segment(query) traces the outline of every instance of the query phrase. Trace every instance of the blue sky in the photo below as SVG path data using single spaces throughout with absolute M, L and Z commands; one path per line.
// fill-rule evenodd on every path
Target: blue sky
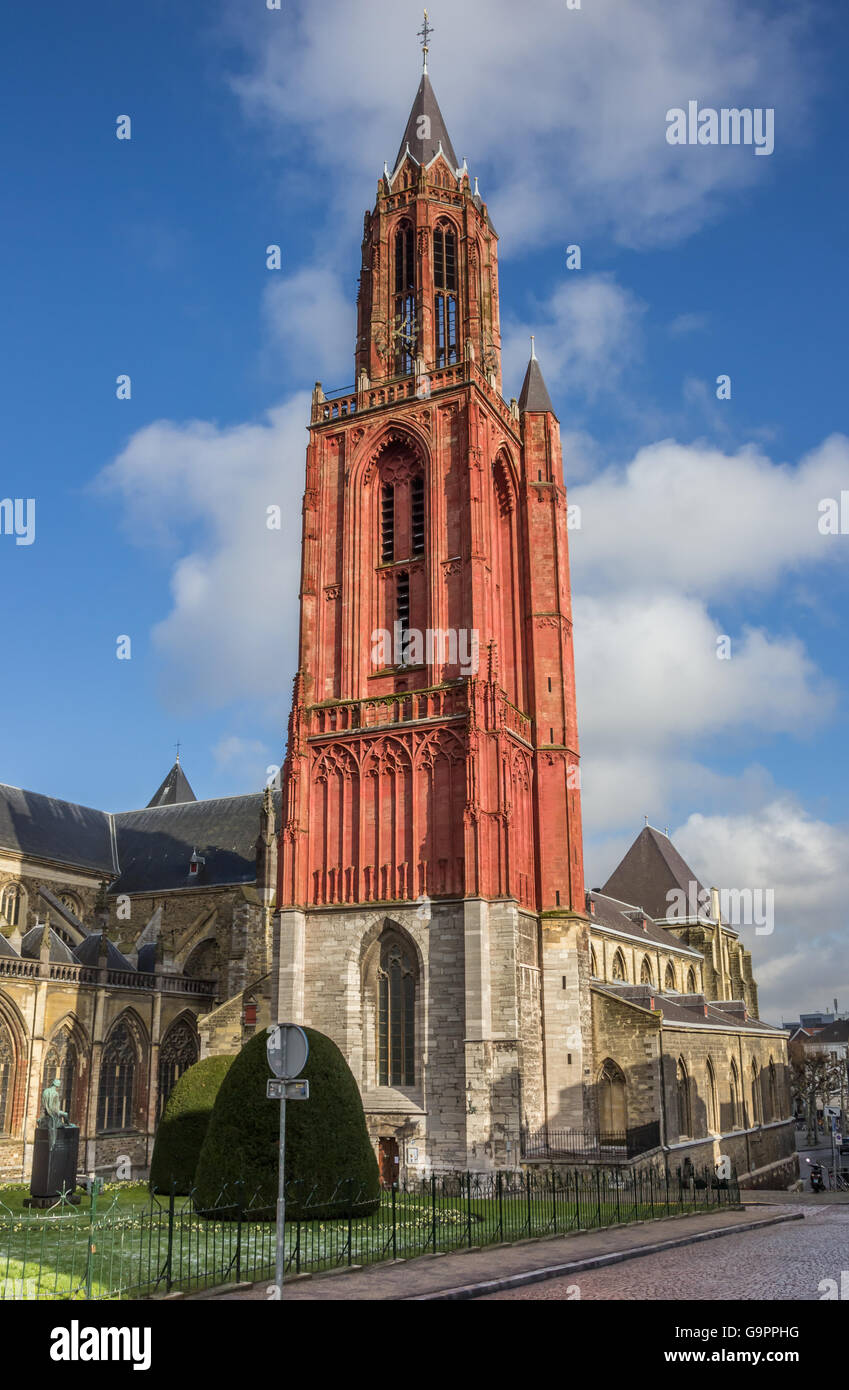
M 584 512 L 572 549 L 589 878 L 605 878 L 648 814 L 711 881 L 775 884 L 778 929 L 755 949 L 767 958 L 765 994 L 776 1011 L 818 1007 L 849 984 L 846 942 L 848 536 L 818 536 L 816 500 L 849 485 L 846 406 L 846 23 L 839 4 L 669 3 L 586 0 L 580 13 L 540 0 L 518 26 L 508 0 L 432 10 L 431 75 L 457 152 L 479 176 L 499 235 L 506 395 L 517 394 L 531 330 L 562 423 L 570 496 Z M 418 80 L 420 7 L 402 0 L 266 9 L 260 0 L 185 7 L 151 1 L 129 9 L 92 1 L 83 8 L 17 9 L 7 17 L 3 80 L 7 207 L 2 227 L 7 325 L 2 496 L 36 497 L 37 543 L 23 548 L 0 534 L 0 583 L 13 612 L 0 738 L 1 780 L 110 810 L 146 803 L 182 742 L 184 765 L 198 796 L 247 791 L 282 754 L 295 654 L 297 563 L 307 392 L 317 378 L 337 388 L 350 382 L 361 220 L 386 159 L 392 164 Z M 664 112 L 693 98 L 704 105 L 774 107 L 776 151 L 668 147 Z M 284 505 L 284 533 L 255 543 L 250 528 L 267 501 Z M 715 633 L 732 636 L 732 660 L 722 665 L 711 650 Z M 276 277 L 264 267 L 267 244 L 281 244 L 284 268 Z M 582 271 L 567 272 L 565 246 L 582 245 Z M 115 377 L 131 373 L 132 400 L 115 399 Z M 732 400 L 714 399 L 718 374 L 731 374 Z M 116 660 L 116 638 L 132 636 L 132 661 Z M 132 140 L 114 138 L 120 114 L 132 116 Z

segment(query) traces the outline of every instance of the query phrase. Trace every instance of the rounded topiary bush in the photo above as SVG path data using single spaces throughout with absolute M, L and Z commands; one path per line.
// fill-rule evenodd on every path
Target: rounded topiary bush
M 173 1190 L 181 1195 L 192 1191 L 199 1156 L 220 1087 L 235 1058 L 231 1056 L 215 1056 L 203 1060 L 188 1068 L 178 1080 L 168 1099 L 156 1132 L 149 1179 L 151 1191 L 169 1193 Z
M 337 1045 L 325 1035 L 306 1027 L 310 1055 L 301 1077 L 310 1081 L 310 1100 L 286 1103 L 286 1138 L 287 1219 L 312 1220 L 366 1215 L 378 1208 L 380 1191 L 378 1166 L 367 1131 L 362 1101 L 353 1075 Z M 279 1103 L 266 1098 L 266 1082 L 272 1075 L 266 1056 L 266 1031 L 261 1031 L 243 1047 L 222 1083 L 202 1148 L 195 1177 L 195 1204 L 199 1211 L 212 1211 L 240 1199 L 253 1209 L 268 1208 L 271 1216 L 277 1199 L 279 1132 Z

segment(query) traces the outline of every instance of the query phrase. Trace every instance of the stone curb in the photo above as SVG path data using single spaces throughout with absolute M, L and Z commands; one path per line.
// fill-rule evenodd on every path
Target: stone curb
M 399 1295 L 391 1301 L 448 1301 L 469 1300 L 491 1293 L 517 1288 L 611 1265 L 732 1234 L 738 1234 L 795 1220 L 804 1220 L 803 1213 L 791 1213 L 760 1220 L 747 1222 L 651 1244 L 507 1276 L 497 1279 L 436 1292 L 409 1296 Z

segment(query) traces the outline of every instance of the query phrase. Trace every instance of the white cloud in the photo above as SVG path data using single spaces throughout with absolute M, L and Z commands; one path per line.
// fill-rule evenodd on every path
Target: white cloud
M 840 538 L 820 534 L 818 503 L 824 497 L 838 497 L 849 471 L 849 438 L 836 433 L 802 459 L 797 467 L 774 463 L 753 445 L 730 455 L 703 445 L 685 445 L 669 439 L 644 448 L 623 468 L 611 469 L 573 490 L 570 498 L 582 507 L 582 529 L 572 534 L 573 577 L 579 589 L 596 593 L 664 588 L 709 597 L 749 588 L 764 590 L 801 566 L 845 560 L 849 551 Z
M 139 431 L 99 479 L 100 487 L 121 497 L 131 534 L 139 543 L 167 539 L 182 552 L 172 568 L 172 611 L 154 628 L 154 642 L 161 661 L 163 694 L 172 708 L 219 707 L 242 698 L 263 700 L 283 719 L 289 706 L 289 676 L 295 670 L 300 562 L 300 510 L 292 501 L 302 493 L 310 402 L 308 395 L 299 394 L 268 414 L 263 423 L 223 427 L 196 421 L 180 424 L 161 420 Z M 281 529 L 268 529 L 268 507 L 280 507 Z
M 645 306 L 632 294 L 617 284 L 612 275 L 575 273 L 555 287 L 545 301 L 535 306 L 535 317 L 520 322 L 514 317 L 505 318 L 502 349 L 504 381 L 521 382 L 530 356 L 530 334 L 535 335 L 537 352 L 548 385 L 579 393 L 586 399 L 615 388 L 623 370 L 639 351 L 639 321 Z
M 266 326 L 281 355 L 281 369 L 296 370 L 299 376 L 304 365 L 331 390 L 349 384 L 354 376 L 354 347 L 356 336 L 356 306 L 354 293 L 346 291 L 337 272 L 329 265 L 303 267 L 291 275 L 275 276 L 266 289 L 263 298 L 263 312 Z
M 767 176 L 772 160 L 754 158 L 751 148 L 671 147 L 666 141 L 666 111 L 694 99 L 720 106 L 774 106 L 779 150 L 806 128 L 806 102 L 812 85 L 806 51 L 810 20 L 803 6 L 780 14 L 735 0 L 712 0 L 711 5 L 670 5 L 668 0 L 595 0 L 572 12 L 559 0 L 538 0 L 518 17 L 512 0 L 467 0 L 440 13 L 431 50 L 431 74 L 457 154 L 486 175 L 484 190 L 508 253 L 563 234 L 565 244 L 604 228 L 625 243 L 654 243 L 680 239 L 714 216 L 726 197 Z M 417 51 L 412 40 L 422 16 L 418 0 L 377 0 L 365 7 L 329 0 L 321 6 L 300 4 L 282 20 L 258 9 L 234 13 L 229 24 L 246 49 L 248 68 L 232 81 L 247 110 L 283 148 L 298 143 L 328 183 L 327 196 L 346 203 L 358 178 L 370 189 L 385 160 L 394 161 L 417 80 Z

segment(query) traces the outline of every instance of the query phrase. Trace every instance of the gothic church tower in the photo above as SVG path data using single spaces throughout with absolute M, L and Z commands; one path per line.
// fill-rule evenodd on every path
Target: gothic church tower
M 585 1128 L 591 1067 L 588 944 L 583 874 L 566 501 L 558 423 L 537 362 L 532 356 L 518 404 L 502 398 L 496 235 L 485 204 L 455 154 L 427 73 L 426 65 L 394 167 L 386 168 L 364 225 L 354 389 L 332 399 L 314 389 L 304 493 L 300 649 L 284 774 L 275 955 L 276 1017 L 312 1025 L 335 1038 L 360 1082 L 372 1135 L 395 1168 L 461 1163 L 479 1167 L 516 1161 L 520 1125 Z

